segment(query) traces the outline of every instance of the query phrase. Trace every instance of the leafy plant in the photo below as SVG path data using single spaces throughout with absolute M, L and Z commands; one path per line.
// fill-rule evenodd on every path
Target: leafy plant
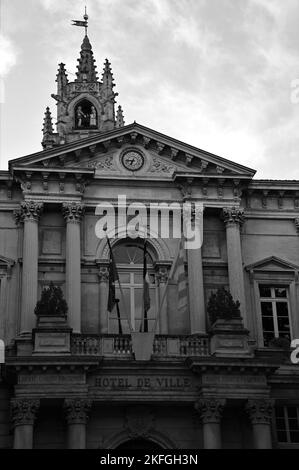
M 54 285 L 52 281 L 49 286 L 43 289 L 41 296 L 41 298 L 37 303 L 35 310 L 35 315 L 40 316 L 66 316 L 68 309 L 67 302 L 63 297 L 63 293 L 60 287 Z
M 234 300 L 231 294 L 224 288 L 219 288 L 216 293 L 212 293 L 209 300 L 207 310 L 211 324 L 214 324 L 218 319 L 229 320 L 237 319 L 241 318 L 240 309 L 240 302 Z

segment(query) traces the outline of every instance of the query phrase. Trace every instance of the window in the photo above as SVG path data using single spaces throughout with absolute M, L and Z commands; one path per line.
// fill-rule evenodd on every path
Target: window
M 290 340 L 291 334 L 290 326 L 288 290 L 285 286 L 274 286 L 263 284 L 259 285 L 260 304 L 262 323 L 264 346 L 269 346 L 269 343 L 275 338 L 286 338 Z
M 113 248 L 114 257 L 116 262 L 120 281 L 124 298 L 123 299 L 118 284 L 116 284 L 116 298 L 119 299 L 119 307 L 123 334 L 129 333 L 129 328 L 127 314 L 130 318 L 133 330 L 139 331 L 143 315 L 143 240 L 136 240 L 123 242 Z M 147 256 L 147 267 L 150 284 L 150 308 L 147 313 L 148 321 L 148 328 L 150 332 L 154 327 L 158 302 L 158 293 L 156 287 L 156 280 L 153 263 L 154 254 L 150 252 Z M 116 308 L 109 315 L 109 333 L 117 334 L 119 332 L 117 312 Z
M 276 408 L 275 413 L 276 428 L 277 440 L 280 443 L 299 443 L 299 407 L 293 406 L 281 406 Z

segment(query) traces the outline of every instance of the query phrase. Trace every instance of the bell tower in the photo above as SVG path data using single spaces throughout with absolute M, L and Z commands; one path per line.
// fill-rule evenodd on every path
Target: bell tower
M 84 21 L 73 20 L 73 26 L 83 26 L 85 29 L 85 35 L 82 43 L 77 67 L 76 78 L 73 82 L 70 82 L 64 64 L 60 62 L 56 79 L 57 87 L 57 94 L 51 94 L 52 98 L 56 101 L 57 111 L 56 133 L 54 133 L 53 127 L 49 124 L 51 117 L 50 108 L 46 109 L 43 131 L 43 139 L 42 144 L 44 149 L 85 138 L 90 137 L 96 133 L 109 131 L 124 126 L 123 112 L 120 105 L 115 113 L 115 105 L 118 94 L 114 92 L 114 80 L 110 62 L 106 59 L 105 61 L 101 80 L 99 80 L 92 48 L 88 35 L 88 17 L 85 10 Z

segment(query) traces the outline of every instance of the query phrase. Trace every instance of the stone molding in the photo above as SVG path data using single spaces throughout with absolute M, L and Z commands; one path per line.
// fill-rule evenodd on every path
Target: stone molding
M 40 405 L 40 400 L 34 399 L 19 399 L 15 398 L 11 400 L 11 414 L 12 418 L 13 426 L 28 425 L 33 425 Z
M 222 220 L 224 221 L 225 225 L 237 225 L 242 226 L 245 221 L 245 215 L 243 210 L 239 208 L 233 207 L 231 208 L 223 208 L 222 215 Z
M 268 424 L 270 425 L 272 417 L 274 404 L 274 400 L 264 399 L 258 400 L 248 400 L 247 405 L 246 403 L 245 409 L 248 414 L 252 424 Z
M 101 266 L 98 271 L 98 274 L 100 282 L 108 282 L 109 280 L 109 268 L 104 266 Z
M 74 202 L 70 203 L 63 203 L 62 210 L 63 215 L 67 223 L 81 223 L 82 218 L 84 214 L 84 206 L 81 204 Z
M 203 424 L 213 423 L 220 424 L 221 420 L 226 401 L 225 399 L 220 399 L 209 398 L 203 399 L 198 400 L 195 404 L 195 410 L 199 413 L 201 420 Z
M 149 433 L 153 430 L 154 426 L 154 416 L 151 410 L 145 407 L 141 406 L 136 407 L 127 409 L 126 413 L 125 422 L 125 427 L 127 431 L 129 436 L 131 439 L 142 438 L 149 438 Z
M 26 222 L 24 221 L 29 221 L 38 222 L 42 213 L 43 209 L 43 204 L 42 202 L 30 201 L 25 201 L 21 202 L 20 207 L 18 210 L 14 211 L 14 215 L 16 222 L 17 225 Z
M 299 234 L 299 218 L 296 218 L 294 222 L 295 222 L 296 229 L 297 231 L 298 236 Z
M 85 399 L 65 399 L 63 408 L 65 413 L 66 419 L 68 424 L 86 424 L 88 419 L 88 415 L 92 405 L 92 401 Z

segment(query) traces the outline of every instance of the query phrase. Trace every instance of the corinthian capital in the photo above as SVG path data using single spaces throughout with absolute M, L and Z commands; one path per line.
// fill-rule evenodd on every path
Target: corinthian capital
M 198 400 L 195 404 L 195 408 L 199 414 L 203 424 L 212 423 L 220 423 L 222 415 L 226 401 L 223 399 L 217 399 L 209 398 L 207 399 L 202 399 Z
M 84 206 L 78 203 L 74 202 L 70 203 L 64 203 L 62 209 L 63 215 L 67 223 L 80 223 L 84 214 Z
M 248 414 L 252 424 L 270 424 L 273 412 L 274 400 L 261 399 L 259 400 L 248 400 L 245 409 Z
M 222 214 L 222 218 L 224 222 L 226 225 L 231 224 L 237 224 L 241 226 L 245 221 L 245 217 L 244 212 L 242 209 L 234 207 L 230 208 L 224 208 Z
M 14 426 L 23 425 L 33 425 L 40 405 L 40 400 L 20 399 L 11 399 L 11 411 L 12 421 Z
M 66 418 L 68 424 L 86 424 L 88 418 L 88 414 L 90 410 L 92 405 L 92 401 L 84 399 L 66 399 L 64 402 L 64 410 Z
M 43 203 L 34 201 L 24 201 L 20 203 L 20 208 L 14 212 L 15 219 L 17 224 L 21 223 L 27 220 L 32 221 L 38 222 L 43 210 Z

